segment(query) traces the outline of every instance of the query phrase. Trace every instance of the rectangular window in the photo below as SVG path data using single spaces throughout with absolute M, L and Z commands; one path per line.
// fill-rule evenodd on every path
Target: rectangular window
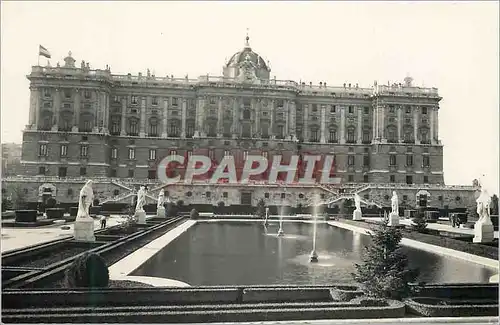
M 67 167 L 59 167 L 58 170 L 58 177 L 66 177 L 67 173 Z
M 158 98 L 156 97 L 152 97 L 152 105 L 156 105 L 154 106 L 158 105 Z
M 131 103 L 135 105 L 137 105 L 138 101 L 138 97 L 136 95 L 132 95 L 131 98 Z
M 47 156 L 47 145 L 45 144 L 40 144 L 39 149 L 39 155 L 42 156 Z
M 278 125 L 277 128 L 277 138 L 279 139 L 283 139 L 284 137 L 284 126 L 280 125 Z
M 264 151 L 261 153 L 263 157 L 267 159 L 268 157 L 268 152 L 266 151 Z
M 157 137 L 158 135 L 158 128 L 157 124 L 154 124 L 150 125 L 150 136 L 153 137 Z
M 352 175 L 348 175 L 348 182 L 354 182 L 354 176 Z
M 46 88 L 44 90 L 44 97 L 48 98 L 51 97 L 51 93 L 50 89 Z
M 423 156 L 423 167 L 429 167 L 430 165 L 430 160 L 429 156 Z
M 329 133 L 329 142 L 332 143 L 336 143 L 337 141 L 337 131 L 335 130 L 330 130 Z
M 422 107 L 422 114 L 425 115 L 427 114 L 427 107 Z
M 64 94 L 65 98 L 70 99 L 72 96 L 71 90 L 69 89 L 64 89 Z
M 316 129 L 311 131 L 311 136 L 310 141 L 313 142 L 318 142 L 319 140 L 319 131 Z
M 38 169 L 38 174 L 41 175 L 45 175 L 46 173 L 46 168 L 42 166 L 41 165 Z
M 369 181 L 369 176 L 367 175 L 363 175 L 363 181 L 364 183 L 368 183 Z
M 115 103 L 119 103 L 120 101 L 120 97 L 118 96 L 114 96 L 113 101 Z
M 410 114 L 411 112 L 411 106 L 406 106 L 405 112 L 407 113 L 405 114 Z
M 174 97 L 173 99 L 172 97 L 172 106 L 178 106 L 178 98 Z
M 117 159 L 118 152 L 117 148 L 112 148 L 111 151 L 111 158 L 113 159 Z
M 396 155 L 390 155 L 389 159 L 390 161 L 390 166 L 396 166 Z
M 170 153 L 171 157 L 172 156 L 178 155 L 177 154 L 176 150 L 171 150 Z
M 286 197 L 286 193 L 281 193 L 281 199 L 285 199 Z
M 406 176 L 406 183 L 409 184 L 413 184 L 413 177 L 411 176 Z
M 209 150 L 209 157 L 212 161 L 213 160 L 215 159 L 215 154 L 214 150 Z
M 244 151 L 243 154 L 243 160 L 246 160 L 248 156 L 248 151 Z
M 87 175 L 87 171 L 86 167 L 81 167 L 80 170 L 80 176 L 85 176 Z
M 134 176 L 134 170 L 133 169 L 129 169 L 128 174 L 128 178 L 133 178 Z
M 131 160 L 135 159 L 135 149 L 133 148 L 129 148 L 128 153 L 128 158 Z
M 116 169 L 111 169 L 109 175 L 109 177 L 117 177 L 117 173 Z
M 156 170 L 148 170 L 148 179 L 156 179 Z
M 350 129 L 347 132 L 347 142 L 350 143 L 354 143 L 355 141 L 354 130 Z
M 84 92 L 84 96 L 86 99 L 90 99 L 91 97 L 91 92 L 89 90 L 85 90 Z
M 353 114 L 354 112 L 354 107 L 353 106 L 349 106 L 348 109 L 349 114 Z
M 413 166 L 413 155 L 407 155 L 406 158 L 406 165 L 409 166 Z
M 369 167 L 370 163 L 370 160 L 368 155 L 364 155 L 363 158 L 363 166 L 365 167 Z
M 355 164 L 355 156 L 353 155 L 349 155 L 348 158 L 348 166 L 354 166 Z
M 428 176 L 424 176 L 423 179 L 424 184 L 428 184 L 429 182 Z
M 334 105 L 332 105 L 330 109 L 331 114 L 332 113 L 335 113 L 336 111 L 336 106 Z
M 156 160 L 156 149 L 150 149 L 149 152 L 149 160 Z
M 91 126 L 91 122 L 87 120 L 85 120 L 83 124 L 83 132 L 90 132 L 92 128 Z
M 67 155 L 67 145 L 61 145 L 60 150 L 60 156 L 62 157 L 66 157 Z
M 82 145 L 80 148 L 80 156 L 83 157 L 87 157 L 88 153 L 88 146 L 86 145 Z
M 364 113 L 365 115 L 369 114 L 369 107 L 364 107 L 363 111 L 364 109 Z
M 225 157 L 230 156 L 230 151 L 226 150 L 225 149 L 224 154 Z
M 390 181 L 391 183 L 395 183 L 395 175 L 390 175 Z

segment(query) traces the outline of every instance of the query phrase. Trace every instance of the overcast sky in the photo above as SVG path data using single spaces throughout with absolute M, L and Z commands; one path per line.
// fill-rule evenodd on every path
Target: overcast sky
M 379 83 L 401 82 L 408 73 L 414 78 L 416 84 L 438 88 L 441 96 L 439 133 L 444 146 L 444 174 L 446 184 L 471 184 L 473 179 L 485 174 L 483 182 L 491 192 L 498 193 L 499 165 L 499 64 L 498 59 L 499 37 L 498 2 L 426 2 L 422 3 L 342 2 L 91 2 L 11 2 L 1 1 L 1 112 L 2 142 L 21 142 L 21 131 L 28 122 L 29 98 L 29 83 L 26 77 L 32 65 L 36 65 L 39 43 L 52 53 L 51 65 L 55 66 L 71 50 L 78 66 L 82 59 L 90 63 L 92 68 L 102 68 L 109 64 L 113 73 L 145 73 L 148 68 L 158 76 L 170 75 L 193 78 L 206 73 L 220 76 L 225 60 L 243 47 L 247 27 L 252 49 L 271 62 L 271 75 L 278 78 L 317 83 L 324 80 L 330 85 L 341 85 L 345 82 L 370 87 L 376 79 Z M 46 64 L 47 60 L 42 57 L 40 63 Z

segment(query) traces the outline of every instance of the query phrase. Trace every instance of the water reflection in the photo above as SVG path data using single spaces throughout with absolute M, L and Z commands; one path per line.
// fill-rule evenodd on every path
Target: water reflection
M 247 223 L 219 222 L 217 223 L 198 223 L 162 250 L 131 275 L 139 275 L 170 278 L 196 285 L 313 284 L 352 283 L 351 273 L 355 271 L 354 264 L 359 263 L 363 248 L 371 240 L 368 236 L 318 223 L 316 249 L 319 256 L 319 263 L 309 263 L 309 256 L 312 246 L 313 224 L 285 222 L 285 237 L 276 237 L 279 224 L 271 224 L 266 228 L 260 223 Z M 404 251 L 408 254 L 410 266 L 420 268 L 421 272 L 419 281 L 434 282 L 488 282 L 489 277 L 497 273 L 493 270 L 461 260 L 445 257 L 411 248 L 403 247 Z

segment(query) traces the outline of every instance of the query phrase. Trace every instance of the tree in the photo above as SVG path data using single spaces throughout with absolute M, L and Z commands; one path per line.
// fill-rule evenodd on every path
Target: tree
M 427 223 L 425 219 L 425 213 L 423 208 L 419 208 L 416 213 L 414 218 L 413 219 L 412 229 L 420 233 L 426 233 Z
M 68 288 L 106 288 L 109 284 L 109 271 L 105 262 L 102 257 L 94 253 L 85 253 L 79 257 L 65 270 L 65 283 Z
M 366 247 L 362 260 L 362 264 L 355 264 L 356 272 L 352 274 L 354 280 L 361 284 L 362 289 L 366 295 L 373 297 L 380 298 L 401 300 L 414 292 L 409 284 L 415 281 L 419 273 L 417 269 L 409 269 L 407 256 L 401 252 L 400 242 L 402 238 L 401 231 L 394 227 L 389 227 L 385 221 L 381 225 L 370 234 L 372 241 L 370 245 Z
M 495 193 L 491 198 L 491 215 L 498 215 L 499 213 L 499 204 L 498 200 L 500 199 L 498 197 Z
M 27 202 L 26 199 L 26 195 L 23 189 L 20 186 L 16 186 L 12 188 L 12 193 L 11 200 L 13 207 L 14 210 L 21 210 L 26 209 Z
M 261 199 L 258 201 L 257 208 L 257 216 L 260 218 L 264 219 L 266 214 L 265 209 L 266 211 L 266 208 L 265 203 L 263 199 Z

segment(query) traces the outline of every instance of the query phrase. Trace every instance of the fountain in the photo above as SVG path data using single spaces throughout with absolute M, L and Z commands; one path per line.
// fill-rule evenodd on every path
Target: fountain
M 264 226 L 267 226 L 268 225 L 269 209 L 267 206 L 265 209 L 265 219 L 263 223 Z
M 312 214 L 314 228 L 313 229 L 313 248 L 311 252 L 309 257 L 309 261 L 312 263 L 317 263 L 318 261 L 318 256 L 316 252 L 316 247 L 317 227 L 317 219 L 318 207 L 318 203 L 316 200 L 313 205 L 313 216 Z
M 280 214 L 280 219 L 279 223 L 280 225 L 277 235 L 281 237 L 284 236 L 284 233 L 282 225 L 283 225 L 283 216 L 281 212 Z

